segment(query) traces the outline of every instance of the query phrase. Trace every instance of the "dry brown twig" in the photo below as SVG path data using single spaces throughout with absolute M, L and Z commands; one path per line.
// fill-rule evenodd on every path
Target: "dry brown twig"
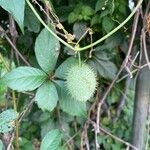
M 99 126 L 100 130 L 114 139 L 124 144 L 128 147 L 130 147 L 134 149 L 135 150 L 139 150 L 137 148 L 128 142 L 127 142 L 116 136 L 112 134 L 100 126 L 100 128 Z
M 150 8 L 150 2 L 149 0 L 147 7 L 143 20 L 143 26 L 141 36 L 142 40 L 141 38 L 143 47 L 145 57 L 147 64 L 150 62 L 149 60 L 147 47 L 146 40 L 146 33 L 147 31 L 150 36 L 150 13 L 148 13 Z M 148 65 L 148 66 L 150 70 L 150 65 Z
M 126 66 L 128 62 L 129 58 L 132 48 L 135 36 L 136 29 L 139 15 L 139 12 L 137 12 L 135 19 L 132 35 L 131 41 L 126 58 L 121 66 L 121 67 L 118 73 L 115 78 L 112 82 L 108 88 L 108 89 L 102 99 L 101 98 L 98 104 L 97 113 L 96 111 L 97 116 L 96 121 L 93 126 L 94 126 L 95 134 L 95 139 L 97 139 L 97 134 L 101 133 L 100 132 L 100 130 L 106 133 L 103 129 L 101 129 L 100 125 L 99 127 L 100 123 L 99 124 L 100 120 L 100 115 L 101 107 L 109 93 L 113 87 L 120 74 L 122 71 Z M 25 61 L 27 60 L 24 60 L 24 57 L 23 59 L 21 54 L 21 57 L 20 54 L 17 52 L 20 52 L 16 49 L 15 45 L 12 45 L 10 41 L 8 40 L 6 41 L 9 41 L 9 42 L 13 48 L 17 53 L 24 62 L 29 63 Z M 89 125 L 89 120 L 86 121 L 88 122 L 85 126 L 85 136 L 87 136 L 87 132 Z M 132 145 L 122 140 L 119 141 L 121 142 L 131 147 L 132 147 Z M 96 140 L 95 144 L 97 149 L 99 148 L 99 146 L 97 140 Z M 86 144 L 88 150 L 89 148 L 89 144 L 87 139 Z M 113 136 L 109 133 L 107 133 L 110 137 L 111 136 L 115 139 L 117 140 L 116 137 L 114 138 L 114 136 Z M 7 40 L 7 35 L 5 35 L 5 36 Z M 89 117 L 91 117 L 90 114 Z M 88 137 L 85 138 L 88 139 Z M 95 107 L 95 104 L 94 105 Z M 97 104 L 96 105 L 97 107 Z
M 99 129 L 104 133 L 108 135 L 115 140 L 116 140 L 122 143 L 128 147 L 130 147 L 134 149 L 135 150 L 139 150 L 137 148 L 128 142 L 127 142 L 116 136 L 111 133 L 102 127 L 100 126 L 99 125 Z M 91 121 L 91 124 L 93 124 L 93 126 L 96 126 L 95 122 Z
M 99 118 L 100 120 L 100 113 L 101 107 L 107 97 L 109 93 L 113 87 L 118 78 L 120 74 L 126 66 L 128 62 L 132 49 L 136 33 L 137 27 L 139 16 L 139 10 L 138 10 L 135 16 L 132 30 L 132 35 L 129 46 L 128 52 L 125 59 L 122 64 L 120 69 L 114 80 L 112 82 L 108 88 L 108 89 L 103 97 L 99 102 L 97 112 L 97 120 L 96 125 L 97 123 L 97 128 L 99 129 L 100 122 Z M 101 130 L 98 130 L 98 134 L 100 131 Z
M 12 43 L 16 48 L 17 36 L 18 38 L 18 33 L 16 29 L 15 21 L 11 15 L 9 15 L 9 29 L 11 37 Z M 14 135 L 15 139 L 15 144 L 16 150 L 19 150 L 19 128 L 18 117 L 15 121 L 15 128 L 14 133 L 15 131 L 15 137 Z M 14 59 L 13 57 L 15 53 L 15 55 L 19 66 L 20 62 L 19 60 L 18 53 L 15 51 L 13 51 L 13 47 L 11 45 L 11 54 L 10 65 L 9 69 L 11 69 L 12 64 L 12 60 Z M 13 107 L 16 112 L 17 110 L 17 100 L 15 92 L 16 91 L 12 91 L 12 95 Z M 13 139 L 12 140 L 13 142 Z M 11 144 L 11 141 L 10 142 Z
M 137 27 L 139 16 L 139 9 L 136 13 L 135 18 L 134 16 L 134 21 L 132 31 L 132 35 L 129 46 L 128 52 L 125 59 L 122 64 L 118 73 L 108 88 L 104 95 L 98 102 L 98 103 L 97 105 L 97 101 L 92 105 L 90 111 L 89 109 L 89 113 L 87 121 L 86 121 L 83 130 L 84 128 L 83 134 L 84 132 L 85 139 L 89 139 L 85 136 L 87 136 L 87 132 L 90 122 L 89 123 L 90 117 L 90 115 L 92 111 L 91 111 L 96 105 L 97 107 L 96 117 L 96 121 L 94 121 L 94 125 L 92 122 L 92 124 L 94 128 L 95 134 L 95 143 L 96 149 L 100 149 L 100 147 L 96 139 L 97 139 L 98 134 L 99 134 L 101 129 L 99 125 L 100 125 L 100 117 L 101 107 L 108 95 L 113 87 L 119 76 L 123 70 L 124 69 L 125 69 L 127 64 L 129 60 L 133 45 L 136 33 Z M 119 141 L 125 144 L 126 143 L 126 145 L 131 147 L 135 149 L 136 149 L 135 147 L 130 144 L 126 142 L 123 140 L 121 140 Z M 81 147 L 83 144 L 83 140 L 81 137 Z M 85 143 L 85 145 L 90 145 L 86 143 Z M 93 120 L 92 121 L 93 123 Z
M 58 16 L 53 12 L 50 2 L 46 0 L 44 0 L 44 2 L 45 10 L 40 3 L 36 0 L 32 0 L 33 4 L 34 2 L 46 16 L 46 20 L 47 24 L 49 21 L 51 24 L 55 29 L 55 30 L 56 34 L 57 34 L 63 37 L 67 40 L 68 43 L 73 43 L 71 42 L 75 39 L 75 35 L 73 35 L 70 33 L 67 32 L 69 31 L 66 31 L 64 27 L 59 20 Z M 63 33 L 62 33 L 57 30 L 56 29 L 62 30 Z
M 27 66 L 31 66 L 29 63 L 20 52 L 13 43 L 6 33 L 6 32 L 2 27 L 1 25 L 0 28 L 0 33 L 5 37 L 7 41 L 13 49 L 18 55 Z

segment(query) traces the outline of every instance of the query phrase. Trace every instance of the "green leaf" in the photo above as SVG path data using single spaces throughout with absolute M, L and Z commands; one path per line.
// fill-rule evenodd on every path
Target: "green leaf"
M 45 83 L 38 89 L 35 97 L 35 101 L 37 102 L 39 108 L 41 108 L 44 112 L 45 110 L 52 111 L 54 109 L 57 104 L 58 98 L 57 90 L 56 89 L 55 85 L 51 82 L 47 82 Z
M 41 138 L 45 138 L 44 137 L 49 131 L 57 128 L 55 121 L 52 117 L 50 118 L 49 119 L 49 120 L 44 122 L 40 125 L 41 131 Z
M 82 22 L 76 22 L 73 27 L 73 32 L 75 36 L 76 39 L 79 40 L 83 34 L 87 31 L 87 27 L 86 23 Z
M 14 90 L 21 91 L 31 91 L 36 89 L 37 88 L 46 80 L 47 76 L 44 72 L 38 69 L 31 67 L 19 67 L 15 69 L 14 69 L 10 72 L 6 74 L 2 80 L 7 86 Z
M 116 33 L 114 34 L 108 38 L 106 39 L 104 44 L 96 47 L 95 50 L 96 51 L 102 51 L 105 50 L 103 51 L 110 50 L 112 51 L 112 50 L 117 48 L 119 46 L 124 44 L 121 43 L 124 43 L 122 34 L 120 33 Z M 104 56 L 100 57 L 103 58 L 103 57 Z
M 65 22 L 66 21 L 67 23 L 68 19 L 68 14 L 73 11 L 74 6 L 72 5 L 59 5 L 59 7 L 55 7 L 56 13 L 57 14 L 59 14 L 59 19 L 61 22 Z
M 72 98 L 66 91 L 62 91 L 60 101 L 59 99 L 61 109 L 65 112 L 73 116 L 80 116 L 85 117 L 86 115 L 86 103 L 78 101 Z
M 110 49 L 111 50 L 118 47 L 122 42 L 123 44 L 123 37 L 120 33 L 116 33 L 114 34 L 108 38 L 107 38 L 105 42 L 102 46 L 98 46 L 95 50 L 96 51 Z
M 46 28 L 44 29 L 43 29 L 39 35 L 36 40 L 35 47 L 35 52 L 37 60 L 42 69 L 48 73 L 51 73 L 53 70 L 56 64 L 60 49 L 60 44 L 58 40 L 51 34 L 49 32 Z
M 100 16 L 96 14 L 95 14 L 91 20 L 91 24 L 92 26 L 96 24 L 100 23 L 101 19 L 100 21 Z
M 55 73 L 55 77 L 62 79 L 66 79 L 66 75 L 72 65 L 74 65 L 78 63 L 78 60 L 74 57 L 70 57 L 64 61 L 56 70 Z
M 115 64 L 108 59 L 111 59 L 107 57 L 109 56 L 103 54 L 102 52 L 102 55 L 98 55 L 96 52 L 94 57 L 93 55 L 93 58 L 88 62 L 91 67 L 93 67 L 96 72 L 101 76 L 107 79 L 114 79 L 114 76 L 115 78 L 117 72 L 117 68 Z
M 86 103 L 78 101 L 72 98 L 70 94 L 67 91 L 65 85 L 65 83 L 61 81 L 58 81 L 56 82 L 58 86 L 59 96 L 59 103 L 62 110 L 67 113 L 73 116 L 78 116 L 85 117 L 86 115 Z
M 4 150 L 4 146 L 2 141 L 0 139 L 0 150 Z
M 77 20 L 78 20 L 78 15 L 77 15 L 73 12 L 71 12 L 68 17 L 68 22 L 70 23 L 68 24 L 73 23 Z
M 14 18 L 18 24 L 22 32 L 24 32 L 24 14 L 25 4 L 25 0 L 0 0 L 0 6 L 11 14 Z
M 42 112 L 39 117 L 38 122 L 41 123 L 45 122 L 49 120 L 50 120 L 51 116 L 49 112 Z
M 39 21 L 34 14 L 28 5 L 26 5 L 25 10 L 25 19 L 24 23 L 26 27 L 27 27 L 29 31 L 34 31 L 32 32 L 38 33 L 40 31 L 40 27 L 41 25 Z
M 67 59 L 56 69 L 55 74 L 56 77 L 62 79 L 66 79 L 66 75 L 72 64 L 73 65 L 74 65 L 78 63 L 78 60 L 74 57 L 70 57 Z
M 32 143 L 32 141 L 30 141 L 23 137 L 22 137 L 20 138 L 19 139 L 19 145 L 21 150 L 34 150 Z
M 106 9 L 102 11 L 100 15 L 100 19 L 105 17 L 111 12 L 107 9 Z
M 103 10 L 101 9 L 107 7 L 105 5 L 105 1 L 107 0 L 98 0 L 96 4 L 95 10 L 96 12 L 100 10 Z
M 40 149 L 41 150 L 58 150 L 60 142 L 61 142 L 61 135 L 60 131 L 56 129 L 57 130 L 52 130 L 46 134 L 46 135 L 42 141 L 42 143 Z
M 108 33 L 115 27 L 115 24 L 113 20 L 109 17 L 104 17 L 103 21 L 102 22 L 103 29 Z
M 63 51 L 65 55 L 66 54 L 69 56 L 75 56 L 76 54 L 76 52 L 68 47 L 66 46 L 65 46 Z
M 96 61 L 97 70 L 99 74 L 100 75 L 105 78 L 108 79 L 114 79 L 116 75 L 117 69 L 116 65 L 113 63 L 109 61 L 105 61 L 97 60 Z
M 118 4 L 120 5 L 119 6 L 118 11 L 122 13 L 120 14 L 123 14 L 125 16 L 129 13 L 126 11 L 130 11 L 128 9 L 128 4 L 126 2 L 122 2 Z
M 94 13 L 94 11 L 91 7 L 84 5 L 82 7 L 82 15 L 88 16 L 92 16 Z
M 60 148 L 59 146 L 57 150 L 67 150 L 67 148 L 63 146 L 60 146 Z
M 5 111 L 0 114 L 0 133 L 6 133 L 12 130 L 13 130 L 14 124 L 15 119 L 17 119 L 17 112 L 11 109 L 9 110 L 7 110 Z

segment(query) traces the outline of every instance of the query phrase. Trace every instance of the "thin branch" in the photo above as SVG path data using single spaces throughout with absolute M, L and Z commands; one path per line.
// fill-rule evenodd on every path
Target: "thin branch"
M 0 32 L 2 32 L 3 33 L 5 38 L 6 38 L 7 41 L 13 49 L 23 61 L 27 66 L 31 66 L 29 63 L 19 51 L 13 43 L 6 33 L 4 29 L 0 26 Z
M 8 72 L 10 70 L 9 67 L 9 66 L 5 60 L 1 53 L 0 54 L 0 60 L 3 62 L 4 66 Z
M 15 22 L 12 16 L 10 14 L 9 17 L 9 21 L 10 21 L 9 26 L 12 42 L 12 43 L 16 48 L 16 43 L 18 34 L 16 29 Z M 16 150 L 19 150 L 19 128 L 18 117 L 15 121 L 15 140 L 16 140 L 15 142 Z M 12 94 L 13 106 L 14 110 L 17 112 L 17 100 L 15 91 L 12 90 Z M 19 66 L 19 60 L 18 55 L 15 50 L 15 53 L 18 64 Z M 10 62 L 10 68 L 10 70 L 12 65 L 11 64 L 13 62 Z M 11 51 L 13 51 L 13 47 L 11 47 Z M 13 60 L 13 57 L 12 58 Z
M 133 70 L 132 73 L 132 74 L 135 73 L 141 69 L 142 69 L 148 66 L 149 64 L 150 66 L 150 62 L 148 63 L 147 63 L 141 66 L 138 66 L 138 68 Z M 125 75 L 116 81 L 116 83 L 119 83 L 120 82 L 129 76 L 129 74 L 127 74 Z
M 125 104 L 126 100 L 129 87 L 131 82 L 131 78 L 129 76 L 126 80 L 125 87 L 123 94 L 121 96 L 120 100 L 119 100 L 116 112 L 116 116 L 113 120 L 113 122 L 116 122 L 120 116 L 122 110 Z
M 97 130 L 98 128 L 97 133 L 101 132 L 99 131 L 100 119 L 100 113 L 101 107 L 108 95 L 113 87 L 119 76 L 125 67 L 128 62 L 132 49 L 136 33 L 138 21 L 139 19 L 139 10 L 138 10 L 134 18 L 134 21 L 132 31 L 132 35 L 131 40 L 129 46 L 128 52 L 125 59 L 122 64 L 120 69 L 118 73 L 108 88 L 105 94 L 101 100 L 100 100 L 98 104 L 97 115 L 96 123 L 97 125 Z
M 82 134 L 81 135 L 81 139 L 80 150 L 85 150 L 84 147 L 86 147 L 86 150 L 90 150 L 89 144 L 89 140 L 87 131 L 89 126 L 89 122 L 86 122 L 84 125 Z
M 146 35 L 144 29 L 142 29 L 142 33 L 141 37 L 143 42 L 142 41 L 143 45 L 143 49 L 145 56 L 145 58 L 149 68 L 150 70 L 150 66 L 149 61 L 150 63 L 147 50 L 146 39 Z
M 29 104 L 27 104 L 24 108 L 24 109 L 20 114 L 18 118 L 18 122 L 20 123 L 25 115 L 26 115 L 27 112 L 30 111 L 31 108 L 34 102 L 34 98 L 32 98 Z
M 8 145 L 6 150 L 11 150 L 12 149 L 12 145 L 15 135 L 13 130 L 12 136 L 11 134 L 11 138 Z
M 9 14 L 9 30 L 11 37 L 12 42 L 16 48 L 16 43 L 18 35 L 18 31 L 17 33 L 15 22 L 11 14 Z M 18 65 L 19 67 L 19 63 L 20 64 L 18 55 L 15 50 L 14 52 L 12 46 L 11 48 L 11 54 L 10 67 L 11 67 L 12 60 L 14 55 L 12 54 L 14 53 L 16 57 Z
M 114 139 L 126 145 L 127 146 L 128 146 L 134 149 L 135 150 L 139 150 L 137 148 L 128 142 L 127 142 L 116 136 L 112 134 L 100 126 L 100 128 L 99 126 L 100 130 Z
M 145 57 L 147 64 L 150 62 L 149 60 L 147 48 L 146 41 L 146 32 L 147 22 L 147 18 L 150 7 L 150 1 L 149 1 L 147 6 L 143 21 L 143 28 L 141 32 L 142 32 L 141 35 L 143 48 L 145 56 Z M 148 65 L 148 66 L 150 70 L 150 65 Z
M 63 144 L 64 146 L 71 142 L 81 131 L 82 130 L 79 130 L 72 136 Z

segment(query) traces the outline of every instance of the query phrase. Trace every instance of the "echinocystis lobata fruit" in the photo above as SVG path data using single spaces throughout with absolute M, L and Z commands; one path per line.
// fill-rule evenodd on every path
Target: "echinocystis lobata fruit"
M 86 64 L 82 64 L 81 66 L 77 65 L 72 65 L 67 74 L 66 80 L 66 85 L 69 92 L 73 98 L 79 101 L 86 101 L 92 97 L 96 88 L 97 83 L 96 80 L 96 76 L 93 70 Z

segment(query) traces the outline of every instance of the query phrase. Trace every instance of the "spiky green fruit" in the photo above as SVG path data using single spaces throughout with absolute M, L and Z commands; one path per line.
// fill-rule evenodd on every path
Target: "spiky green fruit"
M 96 77 L 94 72 L 88 65 L 84 64 L 81 65 L 83 66 L 75 65 L 71 66 L 67 74 L 66 81 L 67 79 L 66 84 L 67 88 L 72 97 L 79 101 L 86 101 L 92 97 L 96 88 L 97 83 L 96 81 Z

